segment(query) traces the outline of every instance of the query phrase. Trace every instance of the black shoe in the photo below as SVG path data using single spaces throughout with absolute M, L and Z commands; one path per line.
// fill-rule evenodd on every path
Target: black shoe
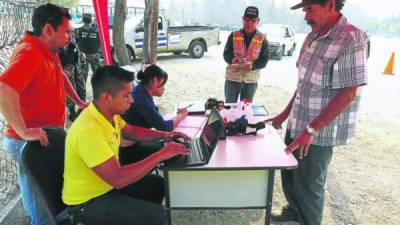
M 283 207 L 280 213 L 272 213 L 271 216 L 271 220 L 275 222 L 281 222 L 292 221 L 299 222 L 299 219 L 297 215 L 294 211 L 287 207 Z

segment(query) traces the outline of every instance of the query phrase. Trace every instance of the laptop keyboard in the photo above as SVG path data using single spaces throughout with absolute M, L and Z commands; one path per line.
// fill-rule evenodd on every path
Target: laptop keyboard
M 201 150 L 201 146 L 200 139 L 193 139 L 190 143 L 190 149 L 191 149 L 190 153 L 188 157 L 188 162 L 200 162 L 205 160 L 205 158 L 202 151 Z

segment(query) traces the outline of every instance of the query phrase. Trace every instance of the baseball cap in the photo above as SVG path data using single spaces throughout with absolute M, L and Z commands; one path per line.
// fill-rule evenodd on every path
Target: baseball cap
M 314 4 L 323 4 L 327 2 L 329 0 L 302 0 L 302 2 L 295 5 L 290 8 L 292 10 L 298 9 L 300 8 Z
M 257 7 L 253 6 L 249 6 L 245 9 L 244 16 L 245 17 L 250 19 L 254 19 L 258 18 L 259 12 Z

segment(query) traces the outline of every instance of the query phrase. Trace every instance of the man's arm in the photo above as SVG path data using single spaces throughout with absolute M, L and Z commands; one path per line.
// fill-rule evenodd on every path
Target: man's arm
M 25 140 L 39 140 L 42 146 L 48 146 L 48 140 L 46 132 L 40 128 L 27 128 L 27 127 L 21 113 L 20 104 L 20 97 L 18 93 L 11 87 L 4 83 L 0 82 L 0 110 L 3 114 L 8 123 L 9 123 L 20 137 Z
M 311 127 L 317 132 L 329 123 L 334 119 L 353 101 L 356 96 L 358 86 L 351 86 L 344 89 L 337 94 L 328 104 L 322 111 L 309 125 Z M 299 148 L 300 152 L 300 158 L 307 155 L 309 146 L 310 146 L 313 140 L 313 136 L 309 135 L 306 131 L 302 131 L 299 135 L 291 144 L 286 147 L 285 152 L 290 153 Z
M 70 81 L 66 72 L 62 71 L 64 82 L 64 86 L 67 97 L 71 99 L 78 107 L 82 109 L 86 107 L 88 104 L 80 99 L 73 87 Z
M 120 189 L 126 186 L 139 180 L 149 173 L 160 161 L 168 159 L 176 155 L 181 154 L 188 154 L 188 150 L 182 145 L 177 143 L 170 143 L 163 148 L 161 150 L 138 162 L 129 164 L 124 166 L 121 166 L 116 157 L 112 157 L 101 164 L 97 166 L 92 168 L 95 173 L 105 181 L 114 187 Z
M 149 129 L 136 126 L 131 126 L 133 125 L 126 124 L 124 128 L 122 130 L 123 138 L 126 139 L 134 141 L 141 141 L 145 142 L 163 139 L 169 141 L 174 139 L 180 137 L 184 138 L 187 141 L 191 139 L 186 135 L 180 132 L 167 132 Z
M 234 56 L 233 47 L 233 31 L 228 37 L 224 50 L 223 55 L 225 62 L 230 65 L 231 63 L 232 65 L 232 60 Z
M 291 100 L 290 100 L 288 104 L 282 112 L 276 116 L 272 118 L 265 120 L 265 122 L 272 122 L 272 126 L 276 129 L 280 129 L 282 128 L 282 124 L 288 117 L 294 101 L 297 91 L 296 91 L 293 96 Z

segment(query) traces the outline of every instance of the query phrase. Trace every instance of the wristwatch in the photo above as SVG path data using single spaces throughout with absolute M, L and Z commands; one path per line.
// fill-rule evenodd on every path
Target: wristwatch
M 315 136 L 316 132 L 315 129 L 308 125 L 307 125 L 305 130 L 307 131 L 305 132 L 311 136 Z

